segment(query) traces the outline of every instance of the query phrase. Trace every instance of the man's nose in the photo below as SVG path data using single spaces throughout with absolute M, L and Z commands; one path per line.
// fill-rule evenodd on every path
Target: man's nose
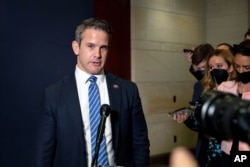
M 237 71 L 240 73 L 244 72 L 244 71 L 243 67 L 240 67 Z
M 96 48 L 95 51 L 95 57 L 99 57 L 97 58 L 101 57 L 101 49 L 100 48 Z

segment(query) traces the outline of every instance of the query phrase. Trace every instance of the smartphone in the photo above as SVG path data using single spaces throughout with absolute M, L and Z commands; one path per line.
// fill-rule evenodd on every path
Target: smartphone
M 193 53 L 193 50 L 189 49 L 183 49 L 183 52 L 186 53 L 188 52 Z
M 195 106 L 195 103 L 191 101 L 188 103 L 192 106 Z
M 190 115 L 195 111 L 192 109 L 187 107 L 183 107 L 181 108 L 180 108 L 172 112 L 169 112 L 168 115 L 170 117 L 172 117 L 176 114 L 186 114 Z

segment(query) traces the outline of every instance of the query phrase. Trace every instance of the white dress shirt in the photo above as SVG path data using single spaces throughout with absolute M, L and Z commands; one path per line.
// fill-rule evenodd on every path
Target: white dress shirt
M 88 164 L 89 167 L 91 166 L 92 159 L 91 152 L 91 142 L 90 125 L 89 110 L 88 89 L 90 83 L 88 80 L 91 75 L 81 70 L 76 66 L 75 73 L 77 88 L 80 103 L 82 119 L 83 121 L 83 130 L 85 138 L 86 144 Z M 105 129 L 106 147 L 108 155 L 109 165 L 111 166 L 115 166 L 115 160 L 113 147 L 112 142 L 112 135 L 111 122 L 110 115 L 109 115 L 106 120 Z M 103 71 L 101 75 L 95 75 L 97 78 L 96 84 L 98 85 L 100 95 L 101 105 L 104 104 L 110 104 L 109 102 L 109 98 L 106 80 L 106 78 Z

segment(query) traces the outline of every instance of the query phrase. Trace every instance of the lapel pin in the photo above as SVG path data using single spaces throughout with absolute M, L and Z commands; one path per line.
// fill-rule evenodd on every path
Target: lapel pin
M 119 87 L 116 83 L 115 85 L 114 83 L 113 88 L 118 89 Z

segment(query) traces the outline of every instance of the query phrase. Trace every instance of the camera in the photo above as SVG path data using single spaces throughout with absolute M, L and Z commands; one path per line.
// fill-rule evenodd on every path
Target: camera
M 195 112 L 197 117 L 200 122 L 203 132 L 207 135 L 218 139 L 225 140 L 237 138 L 242 141 L 250 143 L 250 101 L 243 100 L 233 94 L 216 91 L 212 90 L 214 91 L 209 91 L 202 96 L 196 106 Z

